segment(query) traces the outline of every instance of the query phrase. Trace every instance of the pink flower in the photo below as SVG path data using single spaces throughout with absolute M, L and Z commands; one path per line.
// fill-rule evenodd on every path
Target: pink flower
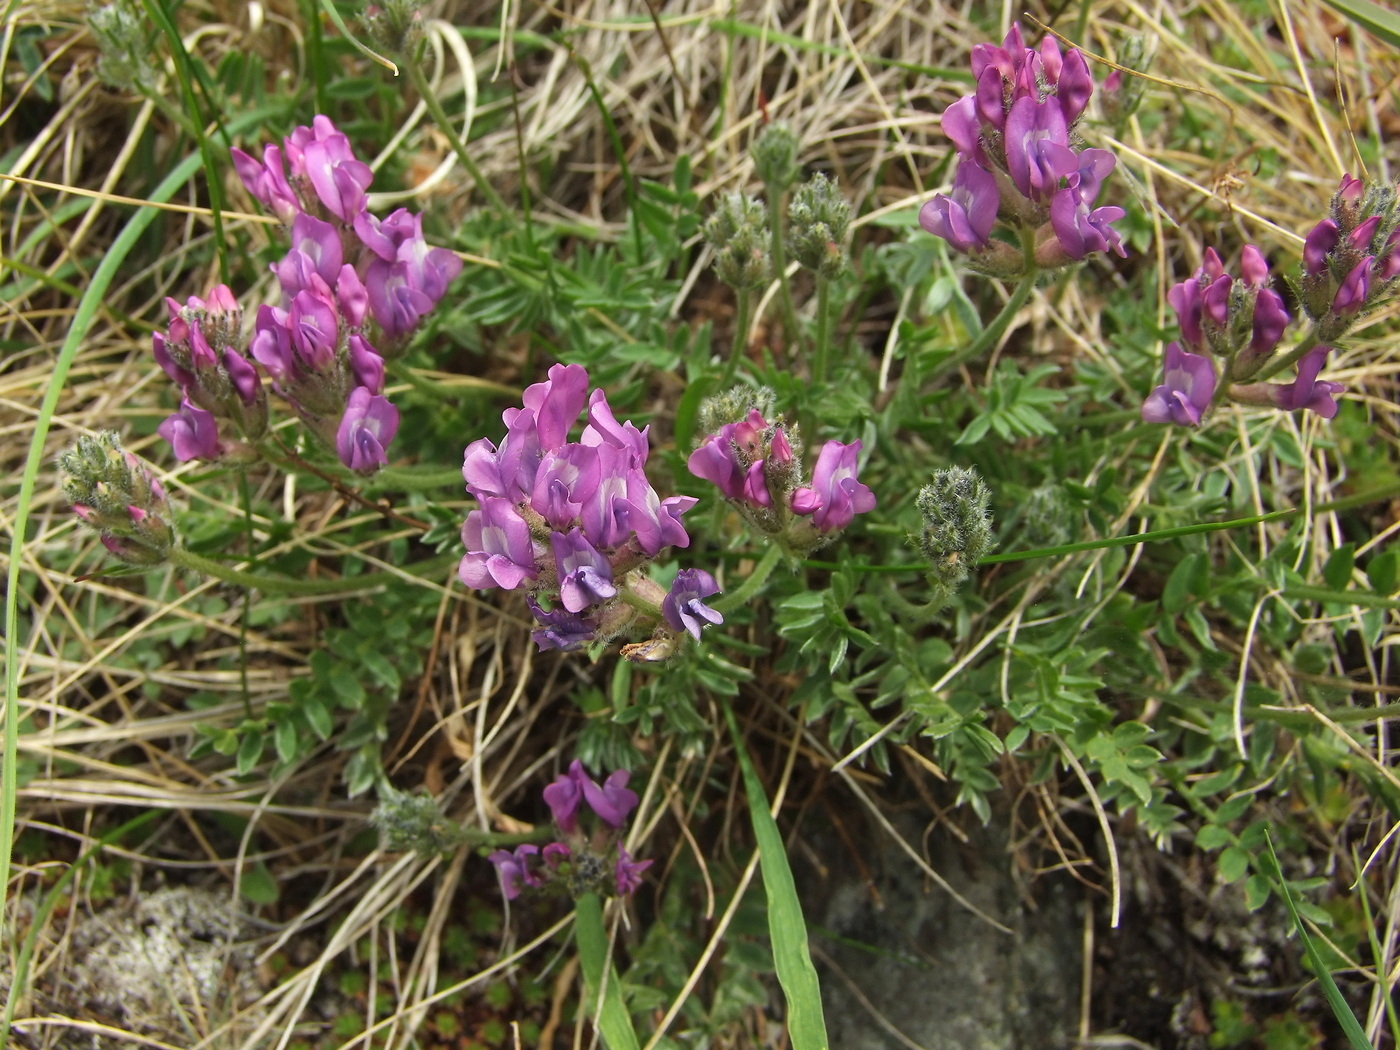
M 847 445 L 833 439 L 823 446 L 814 469 L 812 487 L 796 489 L 791 500 L 791 510 L 800 515 L 811 515 L 814 524 L 823 534 L 840 531 L 849 525 L 856 514 L 872 511 L 877 501 L 869 488 L 857 480 L 858 458 L 863 444 L 858 440 Z
M 212 413 L 193 404 L 186 397 L 181 403 L 179 411 L 169 417 L 158 426 L 158 432 L 172 447 L 178 460 L 185 461 L 196 459 L 211 462 L 217 460 L 222 452 L 216 420 Z
M 382 395 L 372 394 L 368 387 L 358 386 L 351 391 L 337 432 L 336 449 L 341 462 L 350 469 L 362 474 L 372 474 L 387 464 L 386 448 L 396 434 L 400 419 L 398 410 Z
M 977 162 L 965 156 L 960 160 L 950 195 L 940 194 L 924 204 L 919 213 L 919 223 L 927 232 L 943 238 L 958 251 L 969 252 L 986 247 L 997 218 L 1000 196 L 995 177 Z

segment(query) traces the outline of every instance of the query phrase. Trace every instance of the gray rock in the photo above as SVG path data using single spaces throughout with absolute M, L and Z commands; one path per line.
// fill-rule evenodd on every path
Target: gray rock
M 1066 878 L 1042 877 L 1030 891 L 1014 873 L 1014 861 L 1006 849 L 1007 829 L 996 817 L 989 828 L 974 830 L 965 846 L 937 829 L 929 837 L 930 864 L 959 894 L 1015 932 L 1001 932 L 956 902 L 876 827 L 865 830 L 867 878 L 839 837 L 827 831 L 805 836 L 819 848 L 825 875 L 809 864 L 794 864 L 810 922 L 828 932 L 813 930 L 811 939 L 821 979 L 831 1050 L 1057 1050 L 1072 1045 L 1077 1030 L 1082 948 L 1082 889 Z M 918 847 L 924 828 L 908 816 L 893 820 L 907 841 Z

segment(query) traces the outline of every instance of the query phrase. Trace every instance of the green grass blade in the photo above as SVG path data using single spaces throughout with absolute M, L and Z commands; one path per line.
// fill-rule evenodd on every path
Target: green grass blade
M 763 787 L 750 759 L 735 716 L 728 702 L 721 702 L 743 775 L 753 828 L 760 854 L 760 863 L 767 899 L 769 928 L 777 974 L 788 1004 L 788 1028 L 793 1050 L 825 1050 L 829 1045 L 825 1025 L 818 977 L 810 955 L 806 925 L 782 837 L 769 810 Z
M 70 368 L 107 291 L 138 240 L 159 212 L 153 208 L 139 208 L 116 238 L 92 277 L 75 311 L 68 333 L 54 362 L 46 393 L 33 424 L 33 433 L 15 505 L 7 571 L 4 624 L 5 672 L 4 747 L 3 764 L 0 768 L 0 907 L 7 895 L 16 815 L 19 657 L 21 649 L 18 627 L 20 568 L 30 510 L 48 431 Z M 202 167 L 201 155 L 186 157 L 156 188 L 149 198 L 156 203 L 166 201 Z M 244 114 L 235 124 L 235 130 L 255 126 L 271 112 L 263 109 Z
M 1364 872 L 1354 846 L 1352 852 L 1353 867 L 1358 873 L 1355 885 L 1361 907 L 1366 932 L 1373 959 L 1380 960 L 1384 958 L 1384 952 L 1377 933 L 1377 929 L 1364 883 Z M 1400 1048 L 1400 1016 L 1397 1012 L 1390 984 L 1380 980 L 1378 989 L 1381 996 L 1393 1043 Z
M 1400 15 L 1369 0 L 1324 0 L 1328 5 L 1354 23 L 1367 30 L 1393 47 L 1400 49 Z
M 104 835 L 72 864 L 47 892 L 34 913 L 29 930 L 14 962 L 12 990 L 0 1019 L 0 1046 L 7 1046 L 14 1012 L 22 997 L 18 992 L 24 986 L 39 936 L 60 897 L 81 868 L 109 845 L 123 837 L 129 832 L 152 821 L 160 814 L 160 810 L 148 810 Z
M 223 231 L 222 214 L 225 208 L 220 169 L 214 158 L 213 148 L 204 129 L 205 122 L 194 93 L 194 63 L 184 46 L 183 40 L 169 13 L 160 0 L 146 0 L 146 9 L 166 38 L 172 54 L 174 71 L 204 166 L 213 226 L 215 248 L 218 256 L 221 280 L 226 284 L 231 280 L 226 241 Z
M 608 957 L 608 938 L 604 924 L 601 901 L 596 893 L 587 893 L 576 902 L 575 917 L 575 936 L 590 1010 L 598 1001 L 599 988 L 603 986 L 603 998 L 598 1010 L 597 1026 L 609 1050 L 639 1050 L 639 1042 L 621 994 L 620 980 Z
M 1272 875 L 1276 879 L 1291 917 L 1301 939 L 1311 967 L 1335 1016 L 1347 1037 L 1352 1050 L 1375 1050 L 1346 1002 L 1315 946 L 1299 913 L 1278 861 L 1271 837 L 1266 830 L 1265 837 L 1273 867 Z

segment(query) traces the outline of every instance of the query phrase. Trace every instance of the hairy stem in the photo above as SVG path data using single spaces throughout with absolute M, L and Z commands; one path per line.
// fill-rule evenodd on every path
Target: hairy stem
M 306 579 L 268 575 L 240 570 L 195 553 L 184 548 L 177 547 L 170 550 L 169 561 L 178 567 L 195 571 L 241 587 L 256 588 L 268 594 L 311 595 L 324 595 L 363 590 L 401 580 L 404 573 L 383 571 L 333 579 Z M 414 575 L 426 575 L 432 570 L 443 568 L 458 559 L 456 554 L 438 556 L 410 566 L 404 572 Z
M 743 288 L 736 291 L 737 303 L 734 340 L 722 375 L 720 390 L 727 389 L 733 382 L 737 374 L 738 365 L 747 347 L 752 295 L 749 289 Z
M 772 543 L 749 576 L 737 587 L 712 604 L 715 609 L 721 612 L 727 612 L 741 607 L 760 593 L 772 572 L 782 558 L 784 552 L 776 543 Z
M 825 383 L 827 376 L 830 336 L 829 295 L 829 280 L 819 274 L 816 279 L 817 291 L 817 325 L 815 351 L 812 370 L 812 377 L 815 384 L 820 385 Z
M 779 298 L 785 337 L 790 346 L 795 345 L 799 328 L 787 274 L 787 263 L 784 240 L 783 210 L 782 205 L 786 193 L 779 188 L 769 185 L 766 190 L 771 242 L 770 251 L 773 269 L 779 285 Z

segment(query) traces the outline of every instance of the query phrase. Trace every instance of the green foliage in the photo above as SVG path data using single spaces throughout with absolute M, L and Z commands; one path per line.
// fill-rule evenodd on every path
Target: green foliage
M 579 729 L 562 743 L 592 768 L 644 769 L 659 754 L 714 760 L 718 708 L 762 701 L 783 705 L 829 747 L 887 774 L 901 745 L 937 764 L 960 805 L 990 821 L 1008 780 L 1081 794 L 1076 765 L 1113 819 L 1130 818 L 1164 848 L 1198 850 L 1256 909 L 1283 902 L 1328 931 L 1337 949 L 1308 943 L 1318 978 L 1362 955 L 1367 922 L 1321 878 L 1285 878 L 1266 858 L 1266 830 L 1301 851 L 1310 824 L 1341 823 L 1362 794 L 1394 817 L 1400 796 L 1384 771 L 1354 756 L 1378 737 L 1350 688 L 1357 654 L 1385 650 L 1400 588 L 1400 551 L 1373 542 L 1378 518 L 1359 505 L 1205 535 L 1167 535 L 1109 550 L 1113 538 L 1302 506 L 1323 475 L 1368 491 L 1396 485 L 1395 456 L 1360 401 L 1318 432 L 1257 414 L 1169 435 L 1137 423 L 1136 404 L 1156 379 L 1160 275 L 1149 240 L 1162 214 L 1129 189 L 1141 176 L 1126 159 L 1113 183 L 1135 259 L 1094 263 L 1035 290 L 1036 324 L 996 329 L 1006 295 L 917 227 L 913 207 L 893 214 L 856 199 L 855 245 L 819 295 L 782 277 L 766 313 L 736 339 L 738 381 L 775 389 L 775 411 L 801 426 L 800 459 L 828 440 L 860 440 L 877 506 L 807 564 L 784 564 L 704 638 L 661 667 L 623 664 L 605 647 L 534 665 L 565 666 Z M 749 229 L 730 268 L 760 297 L 768 282 L 765 236 L 819 268 L 829 244 L 844 248 L 849 188 L 817 175 L 796 198 L 791 243 L 768 229 L 709 149 L 642 162 L 582 64 L 600 111 L 598 138 L 621 174 L 602 205 L 610 226 L 554 219 L 547 210 L 428 208 L 431 237 L 479 259 L 390 376 L 405 419 L 394 455 L 414 462 L 410 496 L 383 478 L 361 487 L 429 526 L 413 536 L 371 508 L 321 534 L 284 518 L 271 488 L 258 490 L 246 517 L 231 513 L 240 483 L 229 471 L 184 472 L 189 505 L 179 525 L 191 549 L 300 579 L 314 562 L 353 583 L 365 556 L 402 569 L 459 549 L 463 507 L 455 471 L 464 443 L 497 432 L 499 410 L 555 360 L 584 364 L 621 416 L 652 425 L 655 478 L 702 499 L 687 519 L 693 543 L 657 572 L 713 567 L 732 594 L 765 551 L 736 528 L 737 517 L 685 469 L 703 399 L 730 377 L 713 357 L 712 324 L 729 336 L 728 302 L 699 265 L 701 227 L 720 185 L 735 192 Z M 385 782 L 381 755 L 395 706 L 418 685 L 444 597 L 405 578 L 317 609 L 224 586 L 186 598 L 187 576 L 157 569 L 101 577 L 53 648 L 59 662 L 81 666 L 96 639 L 123 636 L 101 668 L 140 676 L 142 696 L 164 702 L 170 687 L 155 670 L 198 657 L 229 680 L 271 658 L 289 666 L 285 695 L 235 688 L 185 698 L 202 720 L 190 759 L 248 782 L 321 761 L 342 763 L 345 793 L 356 797 Z M 315 17 L 305 25 L 304 78 L 290 85 L 259 50 L 186 51 L 171 8 L 122 2 L 88 15 L 104 78 L 144 95 L 166 85 L 159 112 L 191 158 L 171 162 L 154 131 L 135 144 L 147 170 L 172 172 L 159 187 L 123 187 L 158 201 L 188 183 L 202 150 L 216 226 L 225 134 L 268 138 L 329 109 L 359 144 L 383 145 L 403 121 L 403 93 Z M 764 979 L 776 969 L 793 1003 L 794 1043 L 816 1045 L 816 993 L 791 880 L 744 901 L 710 980 L 686 1004 L 668 1045 L 715 1041 L 769 998 Z M 101 262 L 72 261 L 7 278 L 6 297 L 88 281 L 37 423 L 19 502 L 7 600 L 7 664 L 27 645 L 17 610 L 36 593 L 21 553 L 45 439 L 67 371 L 117 273 L 147 235 L 155 258 L 171 231 L 142 210 Z M 660 890 L 659 917 L 638 931 L 607 1036 L 625 1043 L 619 1009 L 641 1027 L 677 993 L 707 938 L 696 919 L 694 872 L 677 864 Z M 1186 98 L 1165 127 L 1160 103 L 1138 109 L 1139 127 L 1181 155 L 1215 156 L 1270 84 L 1254 74 L 1218 86 L 1225 109 Z M 945 468 L 978 472 L 977 542 L 942 543 L 919 490 Z M 1225 1000 L 1212 1004 L 1211 1046 L 1310 1047 L 1308 1025 L 1294 1016 L 1257 1020 Z M 207 273 L 216 258 L 247 286 L 275 258 L 244 231 L 190 247 L 189 273 Z M 756 148 L 761 175 L 780 190 L 802 177 L 799 143 L 780 123 L 766 123 Z M 29 25 L 12 35 L 13 58 L 44 101 L 54 98 L 50 30 Z M 17 722 L 18 671 L 10 671 L 5 806 L 40 766 L 14 742 L 40 730 Z M 475 935 L 500 933 L 500 914 L 480 907 L 442 937 L 442 952 L 461 969 L 480 963 Z M 737 41 L 759 36 L 795 55 L 841 56 L 844 49 L 733 20 L 708 19 L 707 28 Z M 506 78 L 480 84 L 477 133 L 509 122 L 516 90 Z M 762 785 L 747 782 L 767 878 L 781 868 L 779 828 L 762 819 Z M 245 867 L 238 891 L 254 906 L 278 901 L 277 871 L 259 862 Z M 1261 183 L 1291 176 L 1292 160 L 1266 141 L 1248 152 Z M 119 589 L 181 609 L 125 637 L 132 608 Z M 572 53 L 577 34 L 518 31 L 518 53 Z M 1395 18 L 1360 0 L 1328 2 L 1385 40 Z M 954 557 L 961 593 L 943 594 L 928 582 L 929 557 Z M 404 148 L 383 159 L 379 178 L 405 186 L 417 160 Z M 1097 329 L 1055 328 L 1078 297 L 1092 300 Z M 521 186 L 550 185 L 555 159 L 522 157 Z M 1249 68 L 1247 49 L 1222 33 L 1211 61 Z M 50 543 L 48 567 L 78 576 L 87 557 Z M 481 378 L 477 387 L 435 388 L 423 368 Z M 82 214 L 58 197 L 36 197 L 58 225 Z M 1045 556 L 969 571 L 990 550 Z M 295 494 L 333 497 L 324 478 L 300 472 Z M 132 278 L 138 295 L 156 299 L 164 274 Z M 942 155 L 919 167 L 928 186 L 950 173 Z M 363 1027 L 363 1015 L 343 1014 L 333 1025 L 347 1040 Z M 247 633 L 264 632 L 272 658 L 247 653 Z M 432 1023 L 444 1039 L 459 1035 L 443 1012 Z M 116 868 L 93 866 L 98 897 Z M 490 29 L 470 25 L 463 35 L 495 45 Z M 158 414 L 134 420 L 136 434 L 149 437 Z M 714 776 L 693 811 L 711 812 Z M 815 347 L 832 366 L 818 379 Z M 504 982 L 486 996 L 513 1002 Z M 1341 729 L 1296 709 L 1304 702 Z M 606 972 L 593 944 L 593 979 Z

